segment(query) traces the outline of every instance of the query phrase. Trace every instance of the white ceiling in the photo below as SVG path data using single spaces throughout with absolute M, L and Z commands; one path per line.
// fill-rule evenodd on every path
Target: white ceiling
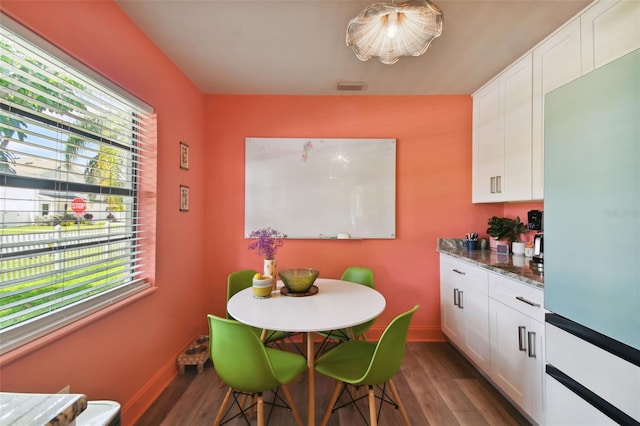
M 205 94 L 257 94 L 330 95 L 337 94 L 398 95 L 471 94 L 499 72 L 588 5 L 590 0 L 433 0 L 444 13 L 443 33 L 421 57 L 403 57 L 394 65 L 385 65 L 375 60 L 359 61 L 345 42 L 346 23 L 368 5 L 377 1 L 336 0 L 115 0 L 118 5 L 193 82 Z M 365 81 L 368 88 L 363 92 L 337 92 L 337 81 Z

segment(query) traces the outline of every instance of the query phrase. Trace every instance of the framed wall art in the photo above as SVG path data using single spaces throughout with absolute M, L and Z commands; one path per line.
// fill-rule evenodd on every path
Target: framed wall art
M 189 170 L 189 146 L 183 142 L 181 140 L 180 145 L 180 168 L 185 170 Z
M 189 211 L 189 187 L 184 185 L 180 185 L 180 211 Z

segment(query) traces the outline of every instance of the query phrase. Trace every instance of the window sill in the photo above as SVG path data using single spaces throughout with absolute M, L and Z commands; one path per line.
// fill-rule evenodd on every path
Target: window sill
M 22 333 L 23 335 L 8 343 L 3 335 L 0 345 L 0 350 L 4 352 L 0 356 L 0 368 L 20 358 L 54 342 L 111 314 L 156 292 L 157 288 L 146 282 L 141 282 L 136 290 L 126 297 L 111 303 L 101 302 L 102 307 L 89 313 L 86 308 L 83 312 L 78 312 L 69 319 L 69 315 L 61 314 L 60 317 L 68 317 L 63 320 L 57 320 L 51 317 L 47 320 L 54 324 L 31 327 L 31 332 Z M 10 344 L 11 348 L 5 349 Z

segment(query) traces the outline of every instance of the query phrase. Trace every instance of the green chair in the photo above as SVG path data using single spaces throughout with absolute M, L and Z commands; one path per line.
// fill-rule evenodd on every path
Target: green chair
M 321 425 L 326 425 L 332 412 L 347 405 L 354 403 L 366 423 L 366 418 L 356 403 L 359 399 L 368 398 L 370 425 L 377 425 L 378 418 L 384 402 L 390 403 L 399 410 L 405 424 L 409 426 L 410 422 L 392 379 L 399 369 L 404 355 L 409 324 L 413 314 L 420 306 L 416 305 L 410 310 L 397 316 L 387 327 L 377 343 L 368 341 L 352 340 L 343 343 L 321 355 L 315 362 L 315 370 L 320 373 L 338 381 L 322 420 Z M 368 390 L 367 395 L 354 398 L 348 389 L 349 385 L 357 387 L 366 386 Z M 349 402 L 334 408 L 337 401 L 345 393 L 350 398 Z M 382 402 L 376 416 L 376 398 Z M 391 396 L 385 391 L 388 382 Z M 381 395 L 376 395 L 374 387 L 380 391 Z
M 228 275 L 227 286 L 227 301 L 237 293 L 247 288 L 252 286 L 253 277 L 256 273 L 256 271 L 251 269 L 242 270 L 233 272 Z M 268 345 L 272 343 L 276 343 L 281 340 L 290 337 L 292 333 L 286 333 L 288 332 L 267 330 L 264 343 Z M 261 336 L 262 330 L 258 328 L 251 327 L 254 333 L 259 337 Z M 227 310 L 226 317 L 229 319 L 234 319 Z
M 374 288 L 375 288 L 374 283 L 373 272 L 370 268 L 364 267 L 353 266 L 347 268 L 343 273 L 340 280 L 348 281 Z M 325 348 L 330 340 L 338 341 L 339 343 L 350 339 L 349 329 L 340 329 L 336 330 L 319 332 L 324 338 L 317 351 L 319 355 Z M 366 340 L 364 333 L 375 323 L 375 318 L 362 324 L 357 325 L 350 328 L 355 339 L 361 338 Z
M 298 426 L 303 423 L 286 385 L 300 375 L 307 367 L 307 360 L 300 355 L 264 346 L 260 339 L 250 327 L 234 320 L 208 315 L 210 334 L 210 353 L 216 373 L 229 388 L 217 414 L 214 425 L 220 425 L 241 415 L 250 424 L 245 412 L 256 405 L 258 426 L 265 425 L 264 404 L 271 404 L 267 423 L 275 406 L 290 409 Z M 263 392 L 274 390 L 274 398 L 272 402 L 263 401 Z M 245 396 L 256 396 L 256 402 L 244 409 Z M 278 394 L 280 387 L 284 394 L 285 402 Z

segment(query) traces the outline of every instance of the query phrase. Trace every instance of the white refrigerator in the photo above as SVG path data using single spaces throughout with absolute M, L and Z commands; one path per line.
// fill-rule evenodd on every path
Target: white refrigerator
M 549 93 L 545 100 L 545 194 L 544 277 L 545 281 L 546 335 L 546 423 L 550 425 L 569 425 L 640 424 L 640 49 L 629 54 Z

